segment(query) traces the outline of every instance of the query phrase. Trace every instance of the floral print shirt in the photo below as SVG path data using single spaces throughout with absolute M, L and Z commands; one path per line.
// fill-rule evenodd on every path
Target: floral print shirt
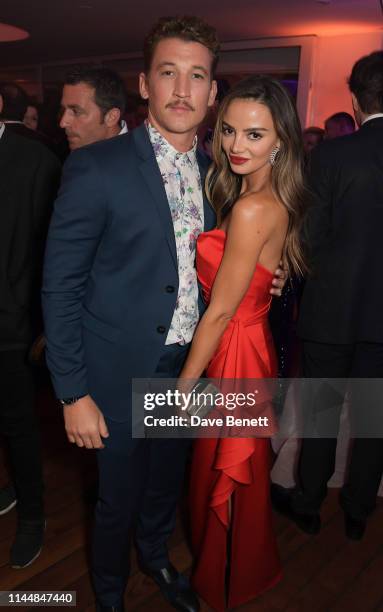
M 178 264 L 179 286 L 175 309 L 166 341 L 166 345 L 175 343 L 184 344 L 191 342 L 199 318 L 198 305 L 198 290 L 195 260 L 196 241 L 204 226 L 203 200 L 201 179 L 196 155 L 197 143 L 196 137 L 192 149 L 185 153 L 178 152 L 147 120 L 146 124 L 149 136 L 162 177 L 173 221 Z

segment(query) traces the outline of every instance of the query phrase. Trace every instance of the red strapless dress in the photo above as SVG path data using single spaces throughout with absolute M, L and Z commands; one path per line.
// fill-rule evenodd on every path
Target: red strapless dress
M 223 438 L 219 439 L 197 439 L 194 446 L 191 474 L 191 526 L 192 544 L 195 557 L 195 567 L 192 579 L 193 586 L 203 599 L 215 610 L 220 611 L 246 603 L 277 583 L 282 575 L 273 527 L 269 494 L 270 444 L 267 438 Z M 261 265 L 257 265 L 251 284 L 236 313 L 225 331 L 218 348 L 208 367 L 207 377 L 219 379 L 271 378 L 276 376 L 277 366 L 272 337 L 268 323 L 268 313 L 271 301 L 269 291 L 273 274 Z M 197 271 L 205 301 L 209 302 L 211 289 L 223 255 L 226 236 L 224 231 L 216 229 L 199 235 L 197 246 Z M 230 496 L 232 501 L 230 518 L 229 503 Z

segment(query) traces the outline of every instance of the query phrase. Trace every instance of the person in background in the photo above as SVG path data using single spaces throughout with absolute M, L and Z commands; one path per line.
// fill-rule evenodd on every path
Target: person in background
M 77 148 L 115 136 L 124 134 L 128 132 L 127 123 L 121 118 L 125 109 L 126 99 L 126 94 L 123 82 L 117 73 L 101 66 L 85 64 L 75 67 L 66 77 L 62 95 L 62 114 L 60 124 L 70 136 L 68 143 L 73 151 Z M 31 355 L 34 362 L 39 362 L 46 345 L 44 335 L 38 337 L 32 348 Z M 67 157 L 68 151 L 62 157 Z M 31 114 L 32 121 L 35 115 Z M 109 112 L 109 117 L 105 116 Z
M 16 535 L 11 548 L 10 561 L 13 568 L 27 567 L 41 552 L 45 525 L 43 501 L 43 481 L 39 430 L 34 408 L 35 397 L 33 376 L 26 357 L 33 337 L 36 312 L 38 309 L 42 259 L 46 232 L 53 202 L 59 185 L 61 169 L 58 159 L 43 145 L 35 140 L 16 134 L 12 128 L 16 124 L 2 122 L 1 117 L 22 116 L 24 108 L 21 103 L 18 115 L 12 115 L 22 97 L 18 88 L 0 87 L 0 318 L 0 432 L 4 437 L 9 451 L 11 484 L 0 490 L 0 515 L 7 513 L 17 504 L 17 524 Z M 7 105 L 11 97 L 14 106 L 9 109 Z
M 8 82 L 0 83 L 0 90 L 3 102 L 3 109 L 1 115 L 2 122 L 6 124 L 9 130 L 20 135 L 32 140 L 38 141 L 56 153 L 49 138 L 39 131 L 28 127 L 24 122 L 24 118 L 30 101 L 28 96 L 24 90 L 17 84 Z
M 39 117 L 39 113 L 37 105 L 31 102 L 27 105 L 27 109 L 24 115 L 23 121 L 24 125 L 30 129 L 34 130 L 38 130 Z
M 147 101 L 142 99 L 140 95 L 135 93 L 129 92 L 127 98 L 127 107 L 126 112 L 124 118 L 129 131 L 140 125 L 146 120 L 148 113 L 148 106 Z
M 126 108 L 126 92 L 124 82 L 116 72 L 108 68 L 96 65 L 80 65 L 73 68 L 65 77 L 61 101 L 61 112 L 60 127 L 65 130 L 69 146 L 71 151 L 92 143 L 126 133 L 127 127 L 123 118 Z
M 377 280 L 381 276 L 383 208 L 383 51 L 377 51 L 358 60 L 352 68 L 349 85 L 356 120 L 360 129 L 347 137 L 324 142 L 312 152 L 309 170 L 309 185 L 313 198 L 307 214 L 306 239 L 309 250 L 309 264 L 312 272 L 307 279 L 303 293 L 298 324 L 298 335 L 303 341 L 303 375 L 309 379 L 361 379 L 350 388 L 350 404 L 354 422 L 360 426 L 355 433 L 346 479 L 340 493 L 340 504 L 344 513 L 345 533 L 349 539 L 359 540 L 363 537 L 369 516 L 376 504 L 376 498 L 383 471 L 383 440 L 378 429 L 371 429 L 374 416 L 374 383 L 362 379 L 383 379 L 383 287 Z M 298 470 L 298 486 L 293 491 L 273 484 L 273 499 L 275 508 L 285 514 L 307 533 L 318 533 L 321 527 L 320 508 L 327 494 L 327 484 L 334 472 L 340 411 L 344 397 L 343 390 L 336 393 L 323 384 L 304 405 L 309 422 L 324 430 L 313 429 L 302 441 Z M 326 423 L 334 424 L 330 432 Z M 381 401 L 379 397 L 379 410 L 381 415 Z M 383 423 L 380 415 L 379 426 Z
M 310 154 L 313 148 L 323 141 L 325 133 L 323 129 L 315 126 L 311 126 L 303 130 L 303 145 L 304 151 L 306 158 Z
M 355 131 L 355 120 L 349 113 L 345 112 L 339 112 L 332 115 L 326 119 L 325 124 L 325 139 L 330 140 L 344 135 L 351 134 Z

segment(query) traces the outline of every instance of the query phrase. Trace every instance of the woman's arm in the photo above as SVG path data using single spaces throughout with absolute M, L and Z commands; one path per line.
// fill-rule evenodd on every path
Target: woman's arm
M 261 251 L 268 240 L 275 224 L 274 216 L 270 206 L 263 204 L 255 204 L 252 196 L 247 196 L 236 203 L 232 213 L 227 235 L 224 253 L 212 290 L 210 302 L 196 329 L 189 354 L 180 376 L 181 379 L 198 379 L 206 368 L 215 352 L 226 328 L 247 291 L 253 276 Z

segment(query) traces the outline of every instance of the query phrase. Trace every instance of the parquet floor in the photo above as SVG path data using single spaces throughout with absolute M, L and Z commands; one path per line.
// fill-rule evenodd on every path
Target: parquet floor
M 284 570 L 284 578 L 275 588 L 253 602 L 241 607 L 240 611 L 269 612 L 383 612 L 383 505 L 382 500 L 370 520 L 365 538 L 359 543 L 348 542 L 343 533 L 343 516 L 337 503 L 337 490 L 331 490 L 322 512 L 323 527 L 319 536 L 311 537 L 305 535 L 283 518 L 275 515 L 275 522 Z M 77 592 L 77 610 L 87 612 L 94 611 L 94 600 L 87 568 L 87 560 L 92 512 L 92 502 L 88 494 L 95 482 L 95 463 L 93 453 L 70 446 L 66 441 L 63 429 L 60 409 L 53 400 L 48 387 L 44 385 L 40 394 L 39 409 L 42 425 L 46 489 L 47 528 L 45 545 L 41 556 L 29 567 L 22 570 L 11 569 L 8 564 L 8 555 L 16 523 L 15 509 L 0 518 L 0 590 L 73 590 Z M 134 559 L 131 578 L 126 593 L 126 604 L 128 612 L 163 612 L 171 610 L 153 583 L 139 572 Z M 186 572 L 190 570 L 192 559 L 186 543 L 180 512 L 176 529 L 170 541 L 170 557 L 179 570 Z M 0 485 L 5 483 L 4 461 L 0 457 Z M 202 612 L 208 612 L 209 608 L 202 603 Z M 19 610 L 36 609 L 18 607 Z

